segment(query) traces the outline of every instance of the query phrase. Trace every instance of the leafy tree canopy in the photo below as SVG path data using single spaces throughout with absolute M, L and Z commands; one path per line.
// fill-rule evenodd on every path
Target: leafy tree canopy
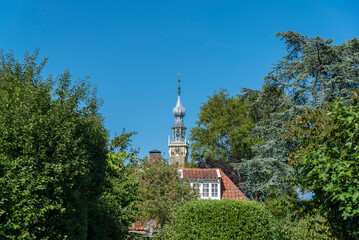
M 309 109 L 321 109 L 338 97 L 342 97 L 348 102 L 353 92 L 359 85 L 359 40 L 355 38 L 336 46 L 331 39 L 327 40 L 320 37 L 311 38 L 291 31 L 276 34 L 284 41 L 287 53 L 274 67 L 265 78 L 262 91 L 244 89 L 245 96 L 254 100 L 250 111 L 256 120 L 256 127 L 252 135 L 262 141 L 252 149 L 253 156 L 244 160 L 237 168 L 248 181 L 243 186 L 252 191 L 257 198 L 274 189 L 281 189 L 285 193 L 285 188 L 289 187 L 286 178 L 294 174 L 294 169 L 287 166 L 289 154 L 294 151 L 301 145 L 297 139 L 286 139 L 281 136 L 286 133 L 285 124 L 291 121 L 298 115 L 304 114 Z
M 88 239 L 125 239 L 128 234 L 129 228 L 134 219 L 136 208 L 135 206 L 138 199 L 138 185 L 137 176 L 133 173 L 135 169 L 135 165 L 127 162 L 135 161 L 136 157 L 123 151 L 122 152 L 112 153 L 108 153 L 106 172 L 106 176 L 105 189 L 99 199 L 99 203 L 97 207 L 93 212 L 91 221 L 90 232 Z
M 154 219 L 162 227 L 173 217 L 177 209 L 185 203 L 198 198 L 198 192 L 195 191 L 186 180 L 180 178 L 179 173 L 174 167 L 169 165 L 167 160 L 162 158 L 152 163 L 144 162 L 143 167 L 141 172 L 138 172 L 139 176 L 139 197 L 140 201 L 138 205 L 138 216 L 140 220 L 147 220 Z
M 70 79 L 70 73 L 66 71 L 56 78 L 43 79 L 41 72 L 46 63 L 47 59 L 37 64 L 38 51 L 26 54 L 23 62 L 16 60 L 12 52 L 8 53 L 1 51 L 0 56 L 0 208 L 0 238 L 19 239 L 86 239 L 88 234 L 88 221 L 91 210 L 97 205 L 96 201 L 103 189 L 106 161 L 108 132 L 104 128 L 102 117 L 98 111 L 101 102 L 96 96 L 96 89 L 86 80 L 80 80 L 73 84 Z
M 296 118 L 289 126 L 289 132 L 288 136 L 298 138 L 302 140 L 301 148 L 298 149 L 293 156 L 293 164 L 298 169 L 297 180 L 298 186 L 302 189 L 314 192 L 313 200 L 320 211 L 328 220 L 335 234 L 341 239 L 356 239 L 359 235 L 359 150 L 359 104 L 354 99 L 354 105 L 350 105 L 343 100 L 331 104 L 324 110 L 315 110 Z
M 133 155 L 134 156 L 138 154 L 138 149 L 134 149 L 130 146 L 132 146 L 132 141 L 131 137 L 137 134 L 138 133 L 133 131 L 131 132 L 127 132 L 124 127 L 122 132 L 118 137 L 117 135 L 111 140 L 110 145 L 110 151 L 115 152 L 120 152 L 125 151 Z
M 201 111 L 199 114 L 199 119 L 196 123 L 196 127 L 192 128 L 190 136 L 191 144 L 191 158 L 197 161 L 203 160 L 209 157 L 214 161 L 221 160 L 227 162 L 236 162 L 243 157 L 248 157 L 251 153 L 250 147 L 253 145 L 253 141 L 249 133 L 253 127 L 253 123 L 248 115 L 248 103 L 237 96 L 230 96 L 227 90 L 221 90 L 214 93 L 213 96 L 208 97 L 208 101 L 201 106 Z

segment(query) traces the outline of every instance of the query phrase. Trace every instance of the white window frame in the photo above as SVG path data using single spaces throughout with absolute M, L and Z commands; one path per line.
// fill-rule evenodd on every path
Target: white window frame
M 217 198 L 218 196 L 218 183 L 211 183 L 211 198 Z M 215 196 L 213 195 L 216 194 Z
M 199 189 L 200 199 L 209 199 L 220 200 L 221 198 L 221 183 L 220 179 L 216 180 L 192 180 L 190 184 L 193 187 L 195 187 L 195 184 L 199 184 Z M 203 196 L 203 186 L 204 184 L 208 184 L 209 187 L 208 192 L 208 197 Z M 212 194 L 213 184 L 217 184 L 217 196 L 212 196 Z
M 202 183 L 202 197 L 205 198 L 209 198 L 210 196 L 210 188 L 211 186 L 210 185 L 212 184 L 208 183 Z

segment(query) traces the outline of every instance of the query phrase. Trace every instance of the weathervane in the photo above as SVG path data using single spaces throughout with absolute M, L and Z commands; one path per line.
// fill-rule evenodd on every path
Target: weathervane
M 178 73 L 178 84 L 179 82 L 178 90 L 178 94 L 180 97 L 181 93 L 180 80 L 180 73 Z

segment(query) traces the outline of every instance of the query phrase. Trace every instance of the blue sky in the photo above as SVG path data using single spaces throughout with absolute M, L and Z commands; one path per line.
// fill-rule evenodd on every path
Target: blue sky
M 124 127 L 128 130 L 139 132 L 132 143 L 141 149 L 140 157 L 147 155 L 148 151 L 156 148 L 168 154 L 167 140 L 174 120 L 171 109 L 176 105 L 177 83 L 177 74 L 181 71 L 182 87 L 182 102 L 188 113 L 184 120 L 189 132 L 196 122 L 200 107 L 214 91 L 225 88 L 232 94 L 239 94 L 239 87 L 260 89 L 263 78 L 275 62 L 285 54 L 282 42 L 272 36 L 276 33 L 291 30 L 310 36 L 320 36 L 334 39 L 337 44 L 359 35 L 359 1 L 352 0 L 294 1 L 225 1 L 197 0 L 169 1 L 119 1 L 17 0 L 0 0 L 0 47 L 6 50 L 13 49 L 18 58 L 22 57 L 25 50 L 41 49 L 41 57 L 49 56 L 50 60 L 44 73 L 58 75 L 68 68 L 72 74 L 73 79 L 82 78 L 89 75 L 91 81 L 97 84 L 99 96 L 105 101 L 101 111 L 105 119 L 105 124 L 113 136 L 115 132 L 120 133 Z

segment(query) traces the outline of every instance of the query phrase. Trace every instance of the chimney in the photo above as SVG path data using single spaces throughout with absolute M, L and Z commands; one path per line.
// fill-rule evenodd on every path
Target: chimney
M 161 159 L 161 151 L 155 149 L 150 151 L 149 152 L 149 163 L 153 163 L 153 162 Z

